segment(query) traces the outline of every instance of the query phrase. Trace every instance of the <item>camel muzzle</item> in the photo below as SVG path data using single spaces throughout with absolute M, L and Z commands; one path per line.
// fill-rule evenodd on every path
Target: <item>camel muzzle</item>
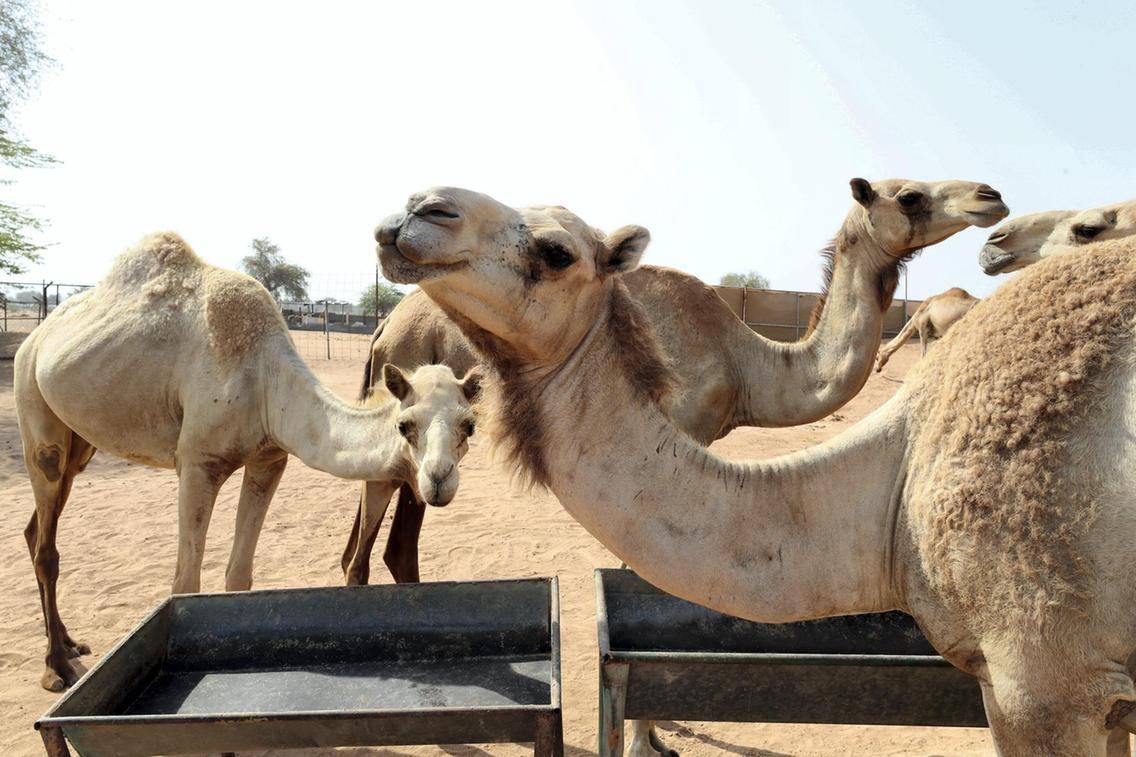
M 979 255 L 979 264 L 987 275 L 995 275 L 1001 272 L 1003 268 L 1010 264 L 1015 258 L 1014 254 L 1006 251 L 992 244 L 987 244 L 982 249 Z
M 382 221 L 375 231 L 375 238 L 378 243 L 385 246 L 394 245 L 397 240 L 403 224 L 407 217 L 407 213 L 398 213 L 389 216 Z

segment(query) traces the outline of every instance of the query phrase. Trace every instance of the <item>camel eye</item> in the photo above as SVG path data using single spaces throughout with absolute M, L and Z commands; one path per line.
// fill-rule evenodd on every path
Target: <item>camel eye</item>
M 1079 240 L 1090 240 L 1094 238 L 1102 232 L 1104 228 L 1100 226 L 1096 226 L 1081 224 L 1079 224 L 1073 227 L 1073 233 Z
M 473 436 L 475 431 L 475 424 L 472 420 L 467 420 L 462 423 L 462 431 L 467 438 Z
M 569 251 L 561 245 L 553 243 L 544 243 L 539 245 L 541 258 L 551 269 L 561 270 L 571 266 L 576 260 Z
M 897 201 L 903 210 L 908 211 L 918 208 L 922 202 L 923 198 L 923 194 L 916 191 L 906 191 L 897 196 Z

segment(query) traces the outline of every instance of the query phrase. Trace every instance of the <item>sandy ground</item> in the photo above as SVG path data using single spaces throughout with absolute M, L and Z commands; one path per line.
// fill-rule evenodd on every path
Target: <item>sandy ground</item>
M 617 560 L 561 510 L 554 496 L 519 493 L 502 470 L 488 460 L 485 439 L 476 439 L 463 465 L 461 491 L 450 507 L 429 510 L 422 540 L 422 580 L 442 580 L 541 576 L 555 571 L 560 577 L 566 754 L 576 757 L 596 754 L 597 655 L 594 619 L 593 568 L 619 565 Z M 176 537 L 176 480 L 174 474 L 98 455 L 77 481 L 59 530 L 61 611 L 73 634 L 93 647 L 94 654 L 83 659 L 90 665 L 168 593 L 173 574 Z M 0 504 L 4 524 L 0 540 L 0 756 L 42 755 L 42 745 L 31 724 L 56 698 L 39 687 L 44 641 L 36 584 L 21 532 L 34 505 L 22 462 L 12 394 L 12 362 L 0 360 Z M 293 458 L 268 515 L 258 549 L 254 581 L 257 588 L 340 585 L 339 559 L 355 509 L 357 485 L 311 470 Z M 662 723 L 664 737 L 685 756 L 734 755 L 988 755 L 993 753 L 986 730 L 702 723 Z M 917 356 L 917 346 L 908 346 L 894 356 L 884 375 L 874 375 L 862 393 L 836 415 L 814 424 L 790 429 L 741 429 L 713 446 L 718 455 L 739 459 L 762 457 L 799 449 L 839 433 L 890 397 Z M 216 506 L 204 567 L 203 590 L 222 590 L 240 480 L 239 472 L 224 488 Z M 490 745 L 288 752 L 300 755 L 516 755 L 531 754 L 531 746 Z M 356 360 L 312 361 L 318 376 L 344 397 L 353 397 L 361 368 Z M 389 582 L 377 550 L 375 581 Z

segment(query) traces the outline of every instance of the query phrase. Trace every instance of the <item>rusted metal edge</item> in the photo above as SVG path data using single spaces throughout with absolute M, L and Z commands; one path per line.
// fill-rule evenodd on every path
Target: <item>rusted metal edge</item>
M 934 655 L 874 655 L 852 654 L 784 653 L 744 653 L 649 651 L 608 651 L 603 662 L 711 663 L 716 664 L 732 664 L 747 663 L 771 665 L 826 665 L 872 667 L 935 667 L 952 668 L 951 664 L 941 657 Z
M 554 576 L 544 579 L 549 583 L 550 649 L 550 702 L 549 706 L 556 710 L 561 710 L 561 668 L 560 645 L 560 610 L 558 577 Z
M 600 568 L 594 570 L 595 599 L 596 607 L 596 623 L 599 652 L 601 664 L 607 662 L 612 659 L 612 651 L 610 647 L 610 639 L 608 629 L 608 624 L 605 589 L 603 578 L 605 569 Z

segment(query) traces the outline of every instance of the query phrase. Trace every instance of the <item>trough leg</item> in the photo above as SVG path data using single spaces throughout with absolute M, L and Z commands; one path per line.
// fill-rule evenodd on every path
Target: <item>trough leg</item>
M 624 750 L 623 735 L 626 692 L 629 672 L 629 665 L 625 663 L 609 663 L 600 661 L 600 712 L 598 757 L 622 757 Z
M 70 757 L 70 753 L 61 729 L 49 727 L 42 727 L 40 731 L 48 757 Z
M 561 712 L 538 715 L 536 719 L 536 728 L 534 748 L 534 757 L 563 757 L 563 729 Z

